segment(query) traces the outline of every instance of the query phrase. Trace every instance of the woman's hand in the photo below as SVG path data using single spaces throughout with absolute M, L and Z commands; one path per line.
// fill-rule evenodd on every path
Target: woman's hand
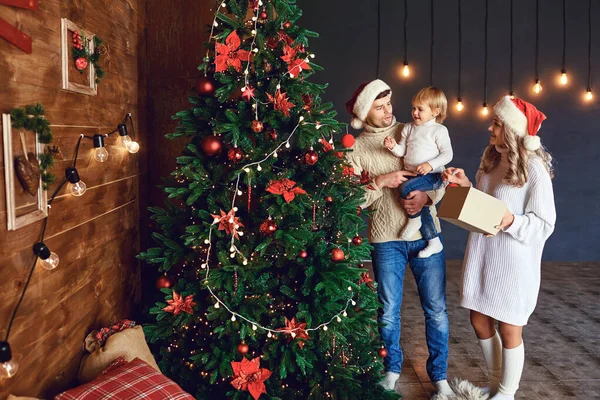
M 397 171 L 386 174 L 381 175 L 375 178 L 375 184 L 380 188 L 396 188 L 406 181 L 411 177 L 417 176 L 413 172 L 401 170 L 403 171 Z
M 513 214 L 508 210 L 506 210 L 506 211 L 500 223 L 494 227 L 500 230 L 499 231 L 509 227 L 513 224 L 515 218 Z M 492 237 L 496 235 L 489 234 L 484 235 L 487 237 Z
M 452 183 L 458 184 L 458 186 L 465 187 L 470 187 L 471 183 L 465 174 L 463 169 L 459 168 L 449 167 L 442 174 L 442 180 Z

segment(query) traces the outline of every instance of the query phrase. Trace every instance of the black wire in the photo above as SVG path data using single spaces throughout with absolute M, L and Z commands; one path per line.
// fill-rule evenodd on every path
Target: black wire
M 514 28 L 514 23 L 513 12 L 514 0 L 511 0 L 510 3 L 510 60 L 509 83 L 509 92 L 512 96 L 513 92 L 513 46 L 514 36 L 513 32 Z
M 381 0 L 378 0 L 377 15 L 377 46 L 376 67 L 376 78 L 379 78 L 380 68 L 380 62 L 381 40 Z
M 562 62 L 562 71 L 565 71 L 566 61 L 566 0 L 563 0 L 562 4 L 563 12 L 563 43 Z
M 407 1 L 409 0 L 404 0 L 404 61 L 405 65 L 408 63 L 407 58 L 407 48 L 408 44 L 407 39 L 407 24 L 408 10 Z
M 588 89 L 591 89 L 592 77 L 592 45 L 591 47 L 592 39 L 592 2 L 593 1 L 589 0 L 588 5 L 588 62 Z
M 15 307 L 9 322 L 4 341 L 8 342 L 9 337 L 13 324 L 15 318 L 19 308 L 24 298 L 27 289 L 31 280 L 38 258 L 38 254 L 35 257 L 28 276 L 18 301 Z M 67 182 L 66 177 L 57 188 L 56 188 L 46 206 L 50 206 L 60 191 Z M 47 225 L 48 220 L 48 216 L 44 219 L 39 242 L 43 242 L 45 236 Z M 73 162 L 73 167 L 75 167 L 78 155 L 78 153 L 81 141 L 84 136 L 80 136 L 77 145 Z
M 462 91 L 461 88 L 461 82 L 462 60 L 462 0 L 458 0 L 458 97 L 460 100 Z
M 128 113 L 126 117 L 126 119 L 129 119 L 131 128 L 132 130 L 132 135 L 130 135 L 132 138 L 132 140 L 135 140 L 135 130 L 133 120 L 131 114 L 132 113 Z
M 431 27 L 431 35 L 430 56 L 430 84 L 432 87 L 433 83 L 433 74 L 434 52 L 434 0 L 431 0 L 431 19 L 430 23 Z
M 536 28 L 535 49 L 535 75 L 536 83 L 539 79 L 538 63 L 539 55 L 539 0 L 536 0 Z
M 488 6 L 490 1 L 486 0 L 485 5 L 485 18 L 484 22 L 485 26 L 484 39 L 484 73 L 483 94 L 483 100 L 484 104 L 487 104 L 487 83 L 488 61 Z

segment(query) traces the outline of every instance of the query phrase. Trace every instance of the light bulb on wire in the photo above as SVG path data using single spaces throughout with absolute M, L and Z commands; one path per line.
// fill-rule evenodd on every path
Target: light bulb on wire
M 18 369 L 18 364 L 16 360 L 12 356 L 11 350 L 8 342 L 4 341 L 0 341 L 0 380 L 13 377 L 17 373 Z
M 533 87 L 533 89 L 534 93 L 539 94 L 543 89 L 542 85 L 540 84 L 540 80 L 538 79 L 537 78 Z
M 99 162 L 103 162 L 107 160 L 109 155 L 107 151 L 104 146 L 104 135 L 97 134 L 93 136 L 94 149 L 95 147 L 94 159 Z
M 593 95 L 592 90 L 591 88 L 587 88 L 585 96 L 585 98 L 588 102 L 589 101 L 593 100 Z
M 459 112 L 464 110 L 464 106 L 462 102 L 462 98 L 458 97 L 460 98 L 457 99 L 456 110 L 459 111 Z
M 66 177 L 69 183 L 69 189 L 70 193 L 74 196 L 80 196 L 84 194 L 86 190 L 86 185 L 80 178 L 77 171 L 75 167 L 70 167 L 66 169 Z
M 410 71 L 409 66 L 407 62 L 405 62 L 402 71 L 402 75 L 405 77 L 409 77 L 410 73 Z
M 484 116 L 487 116 L 489 113 L 488 107 L 487 103 L 484 102 L 482 106 L 481 114 Z
M 512 100 L 513 99 L 515 98 L 515 95 L 513 91 L 510 91 L 509 96 Z
M 568 83 L 568 79 L 567 74 L 565 69 L 562 69 L 561 72 L 560 81 L 561 85 L 566 85 Z
M 52 270 L 56 268 L 59 264 L 59 258 L 57 254 L 50 251 L 48 247 L 42 242 L 39 242 L 34 245 L 33 249 L 34 253 L 38 256 L 41 261 L 40 262 L 41 267 L 47 270 Z
M 133 140 L 128 134 L 126 124 L 119 124 L 117 128 L 120 136 L 122 146 L 130 153 L 137 153 L 140 147 L 138 143 Z

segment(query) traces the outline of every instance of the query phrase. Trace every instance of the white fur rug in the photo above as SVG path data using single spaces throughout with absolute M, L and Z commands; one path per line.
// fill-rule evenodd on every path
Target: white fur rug
M 486 400 L 489 398 L 488 394 L 483 392 L 482 388 L 476 386 L 472 384 L 466 380 L 461 380 L 455 377 L 450 384 L 457 396 L 450 397 L 443 395 L 434 395 L 431 400 Z

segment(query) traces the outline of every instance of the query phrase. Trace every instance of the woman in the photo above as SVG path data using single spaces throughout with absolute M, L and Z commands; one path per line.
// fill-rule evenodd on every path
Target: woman
M 497 227 L 500 231 L 495 235 L 470 234 L 463 266 L 460 305 L 471 310 L 471 322 L 479 340 L 491 379 L 490 392 L 493 400 L 513 399 L 518 388 L 524 363 L 524 348 L 522 338 L 522 330 L 536 305 L 540 283 L 541 258 L 545 242 L 553 231 L 556 217 L 552 184 L 553 171 L 551 163 L 552 157 L 544 149 L 537 134 L 542 122 L 546 117 L 531 104 L 520 99 L 505 96 L 494 107 L 494 119 L 490 128 L 490 144 L 484 152 L 476 178 L 476 188 L 506 202 L 508 210 Z M 443 180 L 463 186 L 472 186 L 461 168 L 448 168 L 443 175 Z M 494 321 L 498 321 L 498 334 Z

